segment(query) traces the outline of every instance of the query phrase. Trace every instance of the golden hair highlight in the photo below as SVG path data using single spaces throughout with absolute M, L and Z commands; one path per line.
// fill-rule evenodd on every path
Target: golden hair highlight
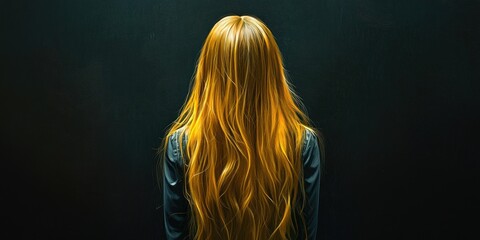
M 184 161 L 185 195 L 190 205 L 191 212 L 190 227 L 191 239 L 220 239 L 224 240 L 239 239 L 291 239 L 299 229 L 294 222 L 296 214 L 302 218 L 304 232 L 306 233 L 305 221 L 301 215 L 305 202 L 301 153 L 304 141 L 305 131 L 310 131 L 318 137 L 319 133 L 313 126 L 300 99 L 295 93 L 291 84 L 288 80 L 281 53 L 272 33 L 262 21 L 255 17 L 231 15 L 223 18 L 215 24 L 206 38 L 198 58 L 188 97 L 178 117 L 168 129 L 159 153 L 164 153 L 170 136 L 179 131 L 180 153 Z M 295 207 L 301 194 L 304 200 L 300 209 Z M 188 136 L 185 147 L 183 143 L 184 137 Z

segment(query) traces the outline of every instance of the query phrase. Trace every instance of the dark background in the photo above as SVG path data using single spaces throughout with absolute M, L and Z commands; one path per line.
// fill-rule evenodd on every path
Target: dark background
M 319 239 L 435 239 L 442 237 L 457 239 L 473 239 L 478 236 L 479 184 L 478 142 L 479 131 L 480 1 L 441 0 L 435 1 L 408 0 L 396 1 L 349 0 L 285 1 L 200 1 L 148 0 L 20 1 L 1 2 L 1 100 L 2 217 L 7 233 L 18 239 L 159 239 L 163 236 L 161 196 L 154 179 L 155 151 L 167 127 L 175 118 L 186 96 L 200 48 L 211 27 L 222 17 L 231 14 L 249 14 L 261 18 L 274 33 L 284 57 L 289 76 L 315 124 L 325 134 L 326 154 L 321 200 Z

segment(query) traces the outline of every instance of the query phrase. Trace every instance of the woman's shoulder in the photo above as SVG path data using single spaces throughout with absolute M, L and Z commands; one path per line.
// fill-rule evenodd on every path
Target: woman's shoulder
M 304 132 L 303 141 L 304 147 L 305 149 L 310 147 L 315 147 L 315 144 L 316 142 L 318 147 L 318 138 L 317 134 L 313 129 L 309 128 L 305 128 Z
M 176 130 L 169 136 L 169 140 L 167 140 L 175 146 L 173 147 L 179 147 L 179 140 L 181 133 L 185 132 L 185 136 L 184 134 L 183 139 L 185 140 L 187 132 L 187 128 L 184 126 L 185 127 L 181 127 Z
M 168 147 L 167 152 L 171 158 L 169 158 L 177 164 L 181 164 L 182 162 L 180 156 L 181 152 L 180 151 L 180 141 L 181 133 L 186 129 L 185 127 L 181 127 L 173 132 L 169 137 L 168 140 Z M 183 148 L 185 148 L 186 140 L 186 134 L 184 134 L 183 137 Z
M 320 151 L 317 133 L 312 129 L 306 128 L 305 131 L 303 149 L 302 153 L 303 161 L 304 165 L 307 166 L 311 167 L 316 168 L 320 165 Z

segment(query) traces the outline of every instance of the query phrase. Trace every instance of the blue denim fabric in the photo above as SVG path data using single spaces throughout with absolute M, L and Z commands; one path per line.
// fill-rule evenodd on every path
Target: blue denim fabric
M 166 240 L 189 239 L 188 227 L 189 211 L 189 205 L 183 193 L 184 188 L 183 163 L 180 155 L 179 146 L 179 130 L 169 138 L 164 165 L 163 191 L 164 213 L 164 220 L 166 236 Z M 306 205 L 304 211 L 304 215 L 306 222 L 308 238 L 310 240 L 316 239 L 318 220 L 320 184 L 321 171 L 319 143 L 317 137 L 309 131 L 306 131 L 302 155 L 304 176 L 304 184 L 306 195 Z M 298 239 L 304 239 L 304 233 L 301 226 Z M 182 140 L 186 143 L 186 137 Z M 300 220 L 295 220 L 300 224 Z

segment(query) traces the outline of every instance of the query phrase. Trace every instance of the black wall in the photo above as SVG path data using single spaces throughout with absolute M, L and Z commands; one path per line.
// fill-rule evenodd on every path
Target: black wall
M 196 60 L 204 39 L 216 21 L 229 14 L 250 14 L 260 17 L 272 30 L 283 53 L 289 75 L 316 125 L 326 136 L 326 167 L 322 181 L 320 239 L 434 239 L 447 236 L 453 239 L 472 239 L 478 225 L 479 165 L 478 161 L 480 53 L 480 1 L 424 0 L 389 1 L 357 0 L 280 1 L 177 1 L 171 0 L 59 1 L 10 1 L 1 3 L 1 83 L 0 88 L 1 120 L 2 198 L 3 216 L 8 233 L 21 239 L 161 239 L 163 235 L 161 197 L 154 178 L 155 151 L 167 127 L 175 118 L 186 96 Z

